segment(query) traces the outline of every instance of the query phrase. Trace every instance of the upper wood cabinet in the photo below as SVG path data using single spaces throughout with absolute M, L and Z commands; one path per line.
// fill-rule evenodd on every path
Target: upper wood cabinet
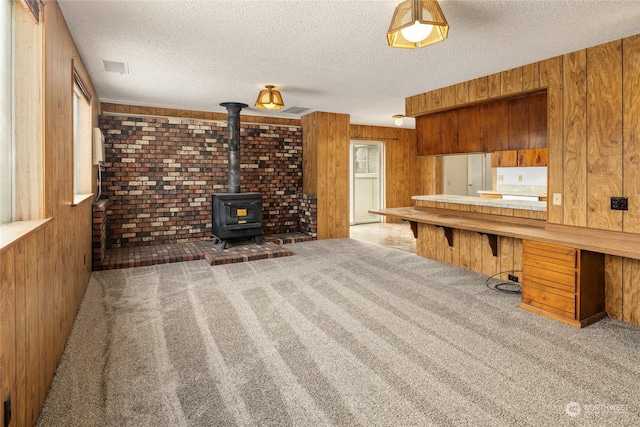
M 545 92 L 514 99 L 508 101 L 508 131 L 509 137 L 508 148 L 512 150 L 515 149 L 524 149 L 545 148 L 547 145 L 547 96 Z
M 503 151 L 508 150 L 523 150 L 547 147 L 547 97 L 546 92 L 513 99 L 496 101 L 416 117 L 416 127 L 419 156 Z
M 458 153 L 469 153 L 482 152 L 481 139 L 481 110 L 480 106 L 470 106 L 472 107 L 463 108 L 458 111 Z
M 546 92 L 527 97 L 528 103 L 529 129 L 529 145 L 527 148 L 533 149 L 538 148 L 547 148 L 547 96 Z
M 417 147 L 417 152 L 418 156 L 424 156 L 441 154 L 440 137 L 440 116 L 437 114 L 418 116 L 416 119 Z
M 460 153 L 459 146 L 459 133 L 458 110 L 451 110 L 441 113 L 440 128 L 440 137 L 441 153 L 444 154 Z
M 548 148 L 542 148 L 540 149 L 509 150 L 503 151 L 498 151 L 491 153 L 491 167 L 517 167 L 540 166 L 548 166 Z
M 525 149 L 529 148 L 529 128 L 528 105 L 526 96 L 521 98 L 513 99 L 508 101 L 508 147 L 510 150 Z
M 509 149 L 508 142 L 508 102 L 504 100 L 480 105 L 481 117 L 481 151 L 486 152 L 500 151 Z

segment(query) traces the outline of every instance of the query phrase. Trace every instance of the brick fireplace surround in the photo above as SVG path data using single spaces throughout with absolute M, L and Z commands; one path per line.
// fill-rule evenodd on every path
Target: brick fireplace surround
M 114 248 L 169 243 L 200 239 L 211 236 L 211 192 L 227 192 L 227 133 L 226 122 L 179 118 L 105 114 L 100 117 L 100 126 L 105 136 L 106 159 L 103 176 L 103 196 L 109 200 L 107 214 L 107 247 Z M 301 231 L 315 236 L 315 196 L 302 193 L 302 129 L 296 126 L 241 123 L 241 174 L 240 183 L 242 192 L 261 192 L 263 196 L 263 225 L 265 234 L 277 234 Z

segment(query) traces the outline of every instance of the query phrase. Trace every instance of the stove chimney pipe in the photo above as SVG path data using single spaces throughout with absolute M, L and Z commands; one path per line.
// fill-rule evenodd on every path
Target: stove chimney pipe
M 243 103 L 229 102 L 219 104 L 227 109 L 228 113 L 228 193 L 240 193 L 240 113 L 241 109 L 249 106 Z

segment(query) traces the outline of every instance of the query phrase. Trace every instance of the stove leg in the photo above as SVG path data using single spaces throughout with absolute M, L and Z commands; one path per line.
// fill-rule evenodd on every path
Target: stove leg
M 215 236 L 214 243 L 215 244 L 216 244 L 220 243 L 220 239 L 216 237 Z
M 261 241 L 259 236 L 255 236 L 254 238 L 255 242 L 257 245 L 261 245 Z
M 221 249 L 223 250 L 227 248 L 226 247 L 228 242 L 229 241 L 225 240 L 223 242 L 222 240 L 222 245 Z

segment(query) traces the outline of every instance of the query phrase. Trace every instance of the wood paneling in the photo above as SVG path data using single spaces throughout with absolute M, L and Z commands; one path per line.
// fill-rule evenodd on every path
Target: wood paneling
M 0 249 L 0 394 L 4 399 L 10 392 L 12 399 L 13 426 L 29 426 L 35 423 L 64 347 L 91 272 L 91 199 L 72 207 L 73 191 L 72 62 L 82 77 L 92 98 L 92 124 L 97 126 L 98 101 L 57 2 L 46 2 L 43 11 L 43 70 L 44 90 L 41 94 L 44 122 L 33 127 L 42 126 L 34 133 L 44 135 L 44 210 L 44 216 L 51 219 L 35 227 L 28 233 Z M 4 416 L 0 407 L 0 420 Z
M 523 90 L 523 68 L 521 67 L 501 72 L 501 96 L 509 95 L 517 93 L 521 93 Z
M 485 100 L 488 98 L 488 77 L 480 77 L 482 78 L 475 79 L 469 82 L 469 102 L 475 102 Z
M 617 41 L 587 49 L 587 192 L 587 227 L 611 230 L 622 230 L 622 212 L 610 210 L 610 196 L 622 196 L 622 41 Z
M 563 56 L 564 118 L 564 167 L 563 171 L 564 187 L 572 186 L 574 191 L 566 192 L 564 198 L 565 209 L 563 223 L 569 225 L 586 226 L 586 210 L 587 198 L 586 194 L 587 164 L 586 160 L 587 148 L 586 126 L 587 122 L 586 111 L 587 94 L 586 77 L 586 50 L 581 50 Z
M 547 189 L 549 195 L 556 193 L 563 194 L 564 190 L 563 183 L 564 152 L 563 147 L 564 143 L 563 134 L 563 108 L 562 57 L 556 57 L 540 62 L 540 85 L 547 88 L 548 106 L 547 145 L 549 158 L 548 163 L 548 180 Z M 547 203 L 547 221 L 550 223 L 562 223 L 563 205 L 555 205 L 552 203 Z
M 629 210 L 623 212 L 623 232 L 640 233 L 640 35 L 623 39 L 623 139 L 624 143 L 623 174 L 624 195 L 629 198 Z
M 317 195 L 318 239 L 349 237 L 349 140 L 350 132 L 348 115 L 323 112 L 315 112 L 302 117 L 303 139 L 303 150 L 309 149 L 315 155 L 315 159 L 307 156 L 308 162 L 303 162 L 303 191 Z M 314 174 L 316 177 L 305 178 L 306 174 Z M 311 192 L 313 183 L 315 183 L 315 193 Z
M 622 296 L 623 302 L 622 313 L 623 311 L 622 321 L 636 325 L 640 325 L 640 260 L 624 259 L 623 274 L 623 292 Z
M 441 108 L 446 108 L 456 106 L 457 93 L 457 89 L 455 85 L 453 86 L 449 86 L 442 89 L 442 97 Z
M 0 377 L 0 395 L 3 399 L 10 394 L 14 396 L 17 396 L 16 383 L 16 327 L 15 310 L 16 306 L 15 301 L 16 296 L 15 285 L 15 247 L 0 253 L 0 369 L 2 369 Z M 0 419 L 4 419 L 4 410 L 0 406 Z M 13 402 L 12 411 L 17 411 Z
M 534 90 L 540 88 L 540 71 L 539 63 L 538 62 L 526 65 L 522 67 L 523 73 L 523 91 L 529 91 Z

